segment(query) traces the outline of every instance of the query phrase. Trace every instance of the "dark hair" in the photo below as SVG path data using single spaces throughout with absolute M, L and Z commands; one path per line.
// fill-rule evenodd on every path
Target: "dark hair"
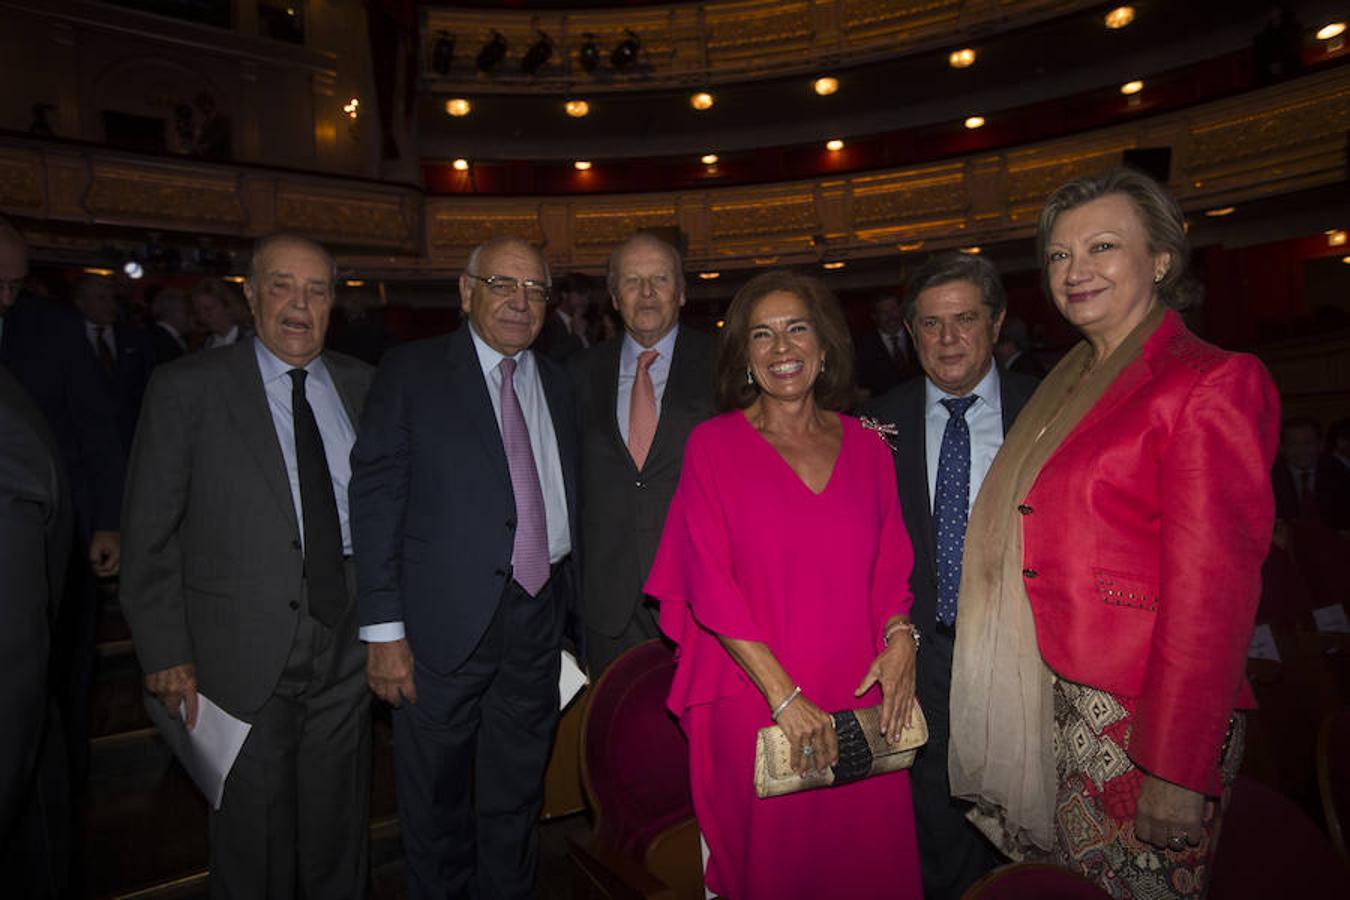
M 1181 311 L 1199 301 L 1202 292 L 1198 283 L 1188 275 L 1189 247 L 1182 210 L 1172 193 L 1148 175 L 1123 166 L 1099 175 L 1080 177 L 1061 186 L 1047 199 L 1040 215 L 1036 245 L 1045 291 L 1049 294 L 1046 248 L 1055 222 L 1062 213 L 1107 195 L 1118 194 L 1127 198 L 1134 206 L 1147 235 L 1151 252 L 1169 254 L 1168 268 L 1154 289 L 1162 304 Z
M 944 252 L 931 256 L 913 272 L 906 284 L 903 311 L 906 322 L 912 326 L 915 320 L 917 296 L 926 289 L 957 281 L 968 281 L 979 289 L 982 301 L 989 311 L 991 323 L 1006 309 L 1006 297 L 1000 276 L 993 264 L 982 256 L 957 252 Z
M 785 292 L 801 299 L 806 306 L 821 343 L 825 364 L 813 385 L 815 401 L 822 409 L 834 411 L 850 408 L 856 400 L 857 393 L 853 383 L 853 356 L 851 340 L 845 318 L 837 299 L 820 280 L 783 269 L 761 273 L 746 283 L 735 295 L 725 315 L 720 338 L 716 372 L 716 405 L 719 411 L 747 408 L 759 397 L 759 385 L 748 381 L 750 316 L 758 302 L 770 293 Z

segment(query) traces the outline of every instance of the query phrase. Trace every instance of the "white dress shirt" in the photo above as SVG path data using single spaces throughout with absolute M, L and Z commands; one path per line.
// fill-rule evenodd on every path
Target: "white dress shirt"
M 240 333 L 239 325 L 235 325 L 224 335 L 220 335 L 212 334 L 208 335 L 204 342 L 204 349 L 213 349 L 234 344 L 239 339 Z
M 156 320 L 155 325 L 166 331 L 182 351 L 186 352 L 187 348 L 187 344 L 185 339 L 174 326 L 163 320 Z
M 332 481 L 339 519 L 344 555 L 351 555 L 352 549 L 348 511 L 348 484 L 350 480 L 350 453 L 355 440 L 355 432 L 332 378 L 321 356 L 306 364 L 305 394 L 317 422 Z M 294 367 L 275 356 L 261 341 L 255 338 L 254 347 L 272 419 L 283 456 L 302 542 L 304 538 L 304 523 L 301 499 L 292 405 L 293 380 L 288 373 Z
M 620 435 L 627 445 L 632 391 L 637 371 L 639 354 L 647 349 L 654 349 L 659 353 L 649 368 L 655 394 L 656 412 L 658 423 L 660 419 L 664 390 L 668 380 L 679 326 L 676 325 L 650 348 L 644 348 L 625 330 L 621 346 L 617 387 L 616 415 Z
M 118 353 L 114 332 L 114 325 L 101 326 L 87 319 L 84 321 L 86 334 L 96 358 L 98 357 L 99 329 L 103 330 L 102 338 L 113 359 L 117 359 Z
M 966 410 L 965 418 L 970 432 L 971 458 L 968 509 L 973 506 L 991 464 L 1004 439 L 1000 383 L 997 367 L 991 363 L 989 371 L 971 392 L 980 398 Z M 956 396 L 943 391 L 925 376 L 925 440 L 930 512 L 934 501 L 942 440 L 950 414 L 941 401 Z

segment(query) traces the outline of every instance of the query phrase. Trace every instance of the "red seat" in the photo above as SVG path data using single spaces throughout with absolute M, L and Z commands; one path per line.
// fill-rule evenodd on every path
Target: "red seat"
M 1333 845 L 1343 860 L 1350 862 L 1350 853 L 1347 849 L 1347 840 L 1350 836 L 1350 706 L 1325 718 L 1320 731 L 1317 752 L 1317 772 L 1320 792 L 1329 834 Z
M 1002 866 L 988 873 L 970 887 L 963 896 L 963 900 L 1098 900 L 1109 895 L 1085 877 L 1071 870 L 1045 863 L 1017 863 Z
M 593 817 L 592 842 L 573 841 L 569 855 L 576 870 L 575 898 L 702 897 L 701 860 L 689 784 L 687 739 L 665 704 L 674 673 L 673 652 L 658 639 L 635 646 L 613 663 L 592 688 L 581 734 L 582 780 Z

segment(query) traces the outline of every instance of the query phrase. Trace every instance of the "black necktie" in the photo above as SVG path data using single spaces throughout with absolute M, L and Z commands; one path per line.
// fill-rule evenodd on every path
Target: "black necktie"
M 317 422 L 305 392 L 306 371 L 298 368 L 288 371 L 293 383 L 292 408 L 303 523 L 305 564 L 310 616 L 329 627 L 334 627 L 346 605 L 346 582 L 343 566 L 341 531 L 331 476 Z

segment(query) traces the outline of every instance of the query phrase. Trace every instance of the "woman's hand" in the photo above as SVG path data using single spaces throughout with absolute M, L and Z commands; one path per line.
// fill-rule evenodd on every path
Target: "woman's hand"
M 911 635 L 902 628 L 895 628 L 889 644 L 874 660 L 854 694 L 860 697 L 875 684 L 880 684 L 883 697 L 881 708 L 881 730 L 889 743 L 898 743 L 903 728 L 909 721 L 913 706 L 915 691 L 916 646 Z
M 791 702 L 779 715 L 777 722 L 789 739 L 791 746 L 790 765 L 797 774 L 805 774 L 810 770 L 824 770 L 838 762 L 838 747 L 832 717 L 802 695 Z
M 1138 800 L 1134 826 L 1135 834 L 1140 840 L 1158 847 L 1176 851 L 1182 850 L 1188 845 L 1193 847 L 1198 845 L 1202 836 L 1203 813 L 1206 800 L 1204 795 L 1145 773 Z

